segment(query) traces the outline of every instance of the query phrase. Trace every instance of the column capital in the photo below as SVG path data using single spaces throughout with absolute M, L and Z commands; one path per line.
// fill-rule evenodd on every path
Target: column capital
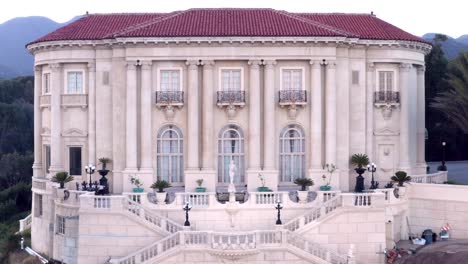
M 187 59 L 186 64 L 189 68 L 190 69 L 196 69 L 200 63 L 198 60 L 188 60 Z
M 266 68 L 274 68 L 277 63 L 276 60 L 267 60 L 263 61 L 263 63 L 264 64 Z
M 252 66 L 251 67 L 251 68 L 258 69 L 259 67 L 262 63 L 262 61 L 260 60 L 253 59 L 248 61 L 248 65 Z
M 95 72 L 96 70 L 96 64 L 93 62 L 88 62 L 87 66 L 89 71 L 91 72 Z
M 367 68 L 366 68 L 368 72 L 372 72 L 375 71 L 376 67 L 375 69 L 375 63 L 371 62 L 366 64 Z
M 400 63 L 399 67 L 400 69 L 400 71 L 404 72 L 408 72 L 412 67 L 412 65 L 408 63 Z
M 136 70 L 137 62 L 135 61 L 127 61 L 126 64 L 127 70 Z
M 150 70 L 152 66 L 152 61 L 148 60 L 143 60 L 145 61 L 140 61 L 140 63 L 142 70 Z
M 322 62 L 319 60 L 310 60 L 309 63 L 312 67 L 313 68 L 320 68 L 322 66 Z
M 332 60 L 327 60 L 323 62 L 324 66 L 325 64 L 327 68 L 330 69 L 335 69 L 337 64 L 336 61 Z
M 424 74 L 424 73 L 426 69 L 425 65 L 419 65 L 417 68 L 418 75 L 419 74 Z
M 51 63 L 53 64 L 49 64 L 49 66 L 52 72 L 57 72 L 61 69 L 62 65 L 59 63 Z
M 202 66 L 203 64 L 204 68 L 213 68 L 215 64 L 215 61 L 213 60 L 202 60 L 201 63 Z

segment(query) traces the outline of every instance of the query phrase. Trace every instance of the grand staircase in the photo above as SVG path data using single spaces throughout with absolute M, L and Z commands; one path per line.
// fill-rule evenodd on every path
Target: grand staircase
M 240 258 L 248 255 L 257 254 L 266 249 L 286 250 L 312 263 L 323 264 L 327 263 L 340 264 L 352 263 L 347 256 L 341 255 L 336 252 L 326 249 L 302 236 L 301 231 L 308 227 L 318 225 L 325 218 L 330 216 L 341 204 L 339 193 L 330 193 L 323 196 L 319 196 L 316 207 L 289 221 L 281 229 L 243 232 L 192 231 L 171 220 L 156 213 L 152 210 L 147 208 L 137 200 L 126 196 L 123 205 L 124 213 L 132 219 L 156 231 L 165 235 L 165 237 L 135 252 L 123 257 L 109 259 L 108 263 L 121 264 L 158 263 L 185 250 L 206 252 L 210 254 L 222 257 L 223 255 Z

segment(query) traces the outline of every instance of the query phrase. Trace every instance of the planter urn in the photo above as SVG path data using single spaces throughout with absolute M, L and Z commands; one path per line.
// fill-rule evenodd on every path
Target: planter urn
M 298 199 L 299 199 L 299 203 L 302 203 L 303 204 L 308 202 L 308 193 L 310 192 L 306 191 L 297 191 Z

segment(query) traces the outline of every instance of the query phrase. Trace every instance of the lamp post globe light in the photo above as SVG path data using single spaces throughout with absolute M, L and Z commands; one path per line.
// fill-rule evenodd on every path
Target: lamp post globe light
M 192 207 L 189 202 L 186 202 L 185 206 L 182 209 L 185 211 L 186 215 L 186 219 L 184 225 L 184 226 L 188 226 L 189 228 L 190 224 L 189 219 L 189 215 L 188 213 L 191 209 Z
M 282 203 L 278 200 L 275 209 L 278 210 L 276 225 L 282 225 L 282 222 L 280 216 L 281 218 L 280 211 L 281 213 L 281 209 L 283 209 L 283 207 Z
M 377 165 L 374 163 L 370 163 L 372 164 L 367 165 L 367 169 L 370 173 L 371 172 L 372 177 L 371 178 L 371 184 L 370 189 L 377 189 L 379 184 L 378 182 L 374 180 L 374 173 L 375 173 L 377 169 Z
M 444 140 L 442 143 L 442 164 L 443 165 L 439 166 L 438 170 L 441 171 L 446 171 L 447 169 L 447 168 L 445 164 L 445 149 L 446 143 Z
M 85 166 L 85 170 L 88 175 L 89 173 L 89 189 L 91 189 L 92 185 L 92 173 L 93 175 L 96 169 L 95 165 L 91 164 L 89 164 Z

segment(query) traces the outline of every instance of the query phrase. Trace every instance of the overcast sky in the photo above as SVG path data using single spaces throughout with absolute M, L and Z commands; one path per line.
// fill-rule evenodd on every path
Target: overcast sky
M 413 34 L 420 36 L 429 32 L 444 33 L 455 38 L 468 33 L 468 23 L 466 11 L 468 3 L 463 4 L 464 0 L 428 0 L 424 1 L 418 0 L 305 0 L 195 0 L 111 0 L 77 0 L 73 1 L 61 0 L 3 0 L 0 12 L 0 24 L 15 17 L 30 16 L 43 16 L 48 17 L 58 22 L 66 22 L 75 16 L 85 14 L 87 10 L 91 13 L 134 12 L 167 12 L 191 8 L 218 7 L 236 7 L 271 8 L 295 12 L 333 12 L 356 13 L 368 13 L 372 11 L 380 18 Z

